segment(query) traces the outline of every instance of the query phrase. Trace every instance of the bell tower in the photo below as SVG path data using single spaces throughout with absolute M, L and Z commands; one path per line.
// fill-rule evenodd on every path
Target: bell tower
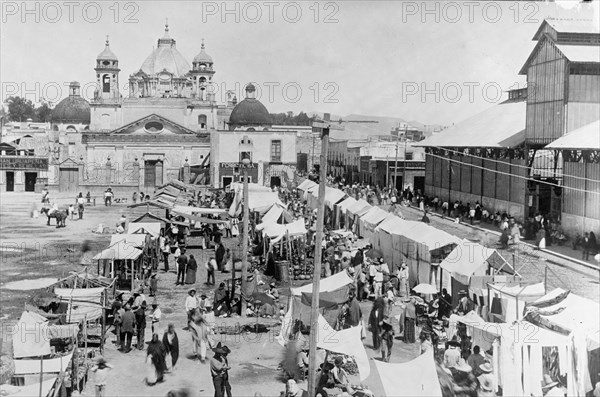
M 214 100 L 214 92 L 209 88 L 212 83 L 212 78 L 215 73 L 213 66 L 213 59 L 205 51 L 204 39 L 202 39 L 201 50 L 199 54 L 193 59 L 192 68 L 190 75 L 192 76 L 193 88 L 192 97 L 198 100 L 213 102 Z
M 119 90 L 119 74 L 120 70 L 118 66 L 118 57 L 110 50 L 108 35 L 105 44 L 105 48 L 98 56 L 96 60 L 96 65 L 95 69 L 96 73 L 97 86 L 94 98 L 95 101 L 104 102 L 119 102 L 121 97 Z

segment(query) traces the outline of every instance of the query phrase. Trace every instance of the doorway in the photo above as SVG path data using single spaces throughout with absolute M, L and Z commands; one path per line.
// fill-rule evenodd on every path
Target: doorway
M 278 176 L 271 176 L 270 180 L 270 184 L 271 188 L 276 187 L 278 188 L 281 187 L 281 178 Z
M 6 191 L 9 192 L 13 192 L 14 190 L 14 172 L 10 171 L 6 171 Z
M 77 191 L 79 182 L 78 168 L 60 168 L 59 173 L 59 192 L 66 192 Z
M 37 173 L 35 172 L 25 172 L 25 191 L 28 192 L 34 192 L 37 178 Z
M 152 189 L 156 186 L 157 166 L 157 161 L 146 160 L 144 164 L 144 185 L 146 190 Z
M 232 184 L 233 178 L 234 177 L 229 176 L 225 176 L 223 177 L 222 178 L 222 188 L 225 188 Z
M 421 194 L 423 194 L 425 190 L 425 177 L 423 176 L 415 176 L 414 179 L 414 191 L 416 194 L 419 190 Z

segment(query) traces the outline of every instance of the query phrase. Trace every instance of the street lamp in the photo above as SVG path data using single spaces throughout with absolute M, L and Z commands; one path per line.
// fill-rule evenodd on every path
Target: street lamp
M 247 280 L 248 260 L 249 213 L 248 180 L 248 169 L 251 163 L 250 157 L 246 156 L 241 161 L 241 167 L 243 171 L 243 214 L 242 247 L 242 264 L 241 287 L 240 295 L 241 305 L 241 316 L 245 318 L 246 310 L 246 302 L 243 298 L 242 294 L 245 289 L 245 285 Z M 232 271 L 235 275 L 235 266 Z M 232 297 L 234 288 L 232 285 Z

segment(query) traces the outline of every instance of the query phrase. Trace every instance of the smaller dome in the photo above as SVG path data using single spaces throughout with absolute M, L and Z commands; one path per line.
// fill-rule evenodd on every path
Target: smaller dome
M 79 123 L 84 124 L 89 124 L 91 118 L 90 105 L 85 99 L 78 95 L 71 95 L 59 102 L 52 111 L 52 123 L 71 123 L 75 124 Z
M 235 106 L 230 116 L 229 121 L 229 126 L 260 125 L 272 125 L 271 117 L 266 107 L 258 100 L 254 98 L 246 98 Z
M 193 62 L 196 63 L 203 63 L 212 64 L 213 62 L 212 57 L 205 52 L 205 49 L 204 40 L 202 40 L 201 49 L 200 53 L 194 57 Z
M 109 46 L 109 45 L 108 35 L 106 41 L 105 45 L 105 49 L 97 56 L 97 60 L 103 60 L 118 61 L 118 59 L 116 55 L 112 52 Z

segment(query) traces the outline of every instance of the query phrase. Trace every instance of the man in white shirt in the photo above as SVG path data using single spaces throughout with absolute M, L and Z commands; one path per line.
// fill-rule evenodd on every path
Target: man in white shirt
M 198 301 L 196 297 L 196 289 L 193 288 L 189 290 L 189 291 L 185 301 L 185 309 L 187 314 L 188 320 L 188 325 L 186 328 L 186 330 L 189 326 L 189 322 L 192 321 L 192 317 L 198 307 Z
M 95 395 L 98 397 L 104 397 L 106 394 L 106 387 L 107 383 L 108 373 L 113 367 L 109 364 L 101 357 L 97 359 L 97 363 L 90 370 L 95 373 L 94 382 L 96 391 Z

